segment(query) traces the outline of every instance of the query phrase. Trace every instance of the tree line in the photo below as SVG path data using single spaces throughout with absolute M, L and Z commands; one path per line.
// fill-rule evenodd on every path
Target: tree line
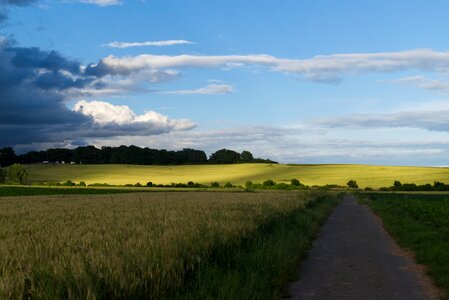
M 17 156 L 13 148 L 7 147 L 0 149 L 0 167 L 6 167 L 16 163 L 27 164 L 47 162 L 51 163 L 60 162 L 82 164 L 127 164 L 150 165 L 170 165 L 193 164 L 224 164 L 247 163 L 278 163 L 268 159 L 254 158 L 252 154 L 248 151 L 244 151 L 240 153 L 232 150 L 224 149 L 219 150 L 211 154 L 209 159 L 204 151 L 187 148 L 176 151 L 161 149 L 142 148 L 135 146 L 122 146 L 116 147 L 107 147 L 97 148 L 93 146 L 84 146 L 73 149 L 57 148 L 52 148 L 42 151 L 32 151 Z

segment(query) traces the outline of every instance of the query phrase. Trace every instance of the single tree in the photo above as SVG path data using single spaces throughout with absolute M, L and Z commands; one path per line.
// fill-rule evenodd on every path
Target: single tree
M 0 149 L 0 167 L 5 167 L 9 166 L 13 164 L 17 161 L 17 157 L 15 153 L 13 148 L 9 147 L 5 147 L 5 148 Z
M 210 185 L 212 187 L 220 187 L 220 184 L 218 182 L 214 181 L 215 182 L 211 182 Z
M 300 186 L 300 181 L 297 179 L 292 179 L 291 181 L 291 185 L 294 186 Z
M 28 174 L 24 166 L 20 164 L 14 164 L 8 167 L 7 176 L 8 181 L 12 182 L 13 183 L 17 183 L 22 184 L 26 182 Z
M 354 180 L 350 180 L 347 182 L 347 186 L 350 188 L 357 189 L 359 187 L 356 181 Z
M 263 186 L 269 187 L 274 186 L 276 185 L 274 184 L 276 184 L 273 180 L 269 179 L 263 182 Z
M 395 190 L 401 190 L 402 188 L 402 183 L 399 181 L 394 181 L 393 187 L 394 185 Z

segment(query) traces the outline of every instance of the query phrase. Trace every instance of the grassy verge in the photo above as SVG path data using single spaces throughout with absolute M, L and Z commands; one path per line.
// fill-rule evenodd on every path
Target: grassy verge
M 67 299 L 211 299 L 271 299 L 282 295 L 291 276 L 297 273 L 298 266 L 320 225 L 338 201 L 335 196 L 309 192 L 283 193 L 224 193 L 190 192 L 186 193 L 155 193 L 116 195 L 87 195 L 52 197 L 28 197 L 0 198 L 0 298 Z
M 449 298 L 449 195 L 400 193 L 364 193 L 357 195 L 361 198 L 382 218 L 386 229 L 391 233 L 401 247 L 411 250 L 415 253 L 417 262 L 428 267 L 427 273 L 432 277 L 436 285 L 446 292 L 446 298 Z
M 249 238 L 240 241 L 238 245 L 217 248 L 208 261 L 200 267 L 198 272 L 176 296 L 176 299 L 273 299 L 284 298 L 288 296 L 286 285 L 293 280 L 298 273 L 298 267 L 306 255 L 319 229 L 338 201 L 335 197 L 323 196 L 309 203 L 303 208 L 297 209 L 286 215 L 280 215 L 259 226 L 255 232 Z

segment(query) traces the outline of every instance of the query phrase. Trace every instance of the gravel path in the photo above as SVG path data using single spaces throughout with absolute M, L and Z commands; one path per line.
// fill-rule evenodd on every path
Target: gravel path
M 429 280 L 424 276 L 417 265 L 408 257 L 404 253 L 384 230 L 382 226 L 368 207 L 358 204 L 353 196 L 347 196 L 340 205 L 338 205 L 322 228 L 320 233 L 301 269 L 300 280 L 292 285 L 290 291 L 294 299 L 405 299 L 409 300 L 418 299 L 432 299 L 436 298 Z

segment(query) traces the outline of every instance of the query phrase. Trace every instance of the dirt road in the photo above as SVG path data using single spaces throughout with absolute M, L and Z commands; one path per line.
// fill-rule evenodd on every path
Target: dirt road
M 438 297 L 429 280 L 415 263 L 400 249 L 386 232 L 368 207 L 358 204 L 353 196 L 347 196 L 340 205 L 338 205 L 323 227 L 309 254 L 301 269 L 300 280 L 292 285 L 290 291 L 294 299 L 405 299 L 409 300 L 418 299 L 434 299 Z

